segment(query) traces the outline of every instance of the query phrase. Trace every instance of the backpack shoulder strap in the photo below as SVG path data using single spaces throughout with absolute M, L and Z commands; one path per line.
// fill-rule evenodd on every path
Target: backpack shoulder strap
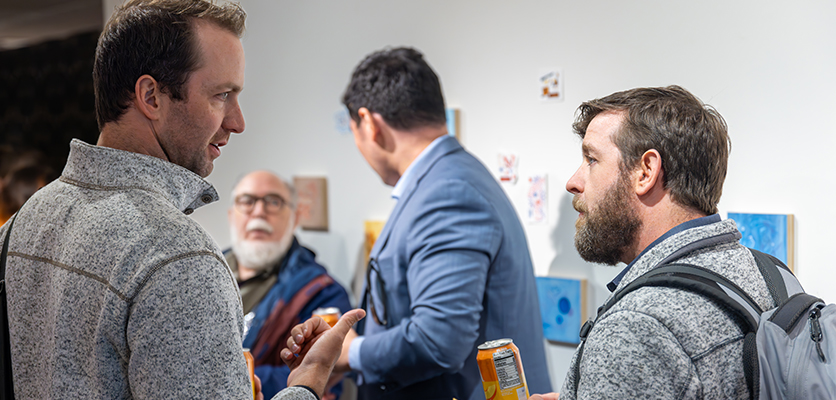
M 574 367 L 574 379 L 576 391 L 580 380 L 580 365 L 585 339 L 597 321 L 612 307 L 620 300 L 630 293 L 643 287 L 668 287 L 684 290 L 704 296 L 732 313 L 736 318 L 738 324 L 745 334 L 751 332 L 756 332 L 760 315 L 763 311 L 757 303 L 744 291 L 737 285 L 724 277 L 708 269 L 688 264 L 669 264 L 654 268 L 613 294 L 611 298 L 599 308 L 595 320 L 587 321 L 581 329 L 580 335 L 582 340 Z

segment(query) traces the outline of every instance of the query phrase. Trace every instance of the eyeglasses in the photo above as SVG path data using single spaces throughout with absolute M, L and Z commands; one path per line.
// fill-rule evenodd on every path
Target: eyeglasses
M 244 214 L 250 214 L 258 201 L 262 201 L 265 212 L 270 214 L 275 213 L 282 209 L 288 203 L 285 199 L 276 194 L 271 194 L 261 197 L 245 194 L 235 197 L 234 204 L 235 208 L 240 212 Z
M 386 303 L 387 305 L 385 284 L 381 277 L 379 266 L 376 259 L 370 258 L 367 269 L 366 280 L 366 290 L 365 295 L 368 300 L 369 309 L 375 322 L 380 325 L 385 326 L 387 325 L 386 312 Z M 371 274 L 373 270 L 375 272 L 376 293 L 380 301 L 381 311 L 380 316 L 378 313 L 374 298 L 371 294 Z M 383 318 L 380 317 L 382 314 Z

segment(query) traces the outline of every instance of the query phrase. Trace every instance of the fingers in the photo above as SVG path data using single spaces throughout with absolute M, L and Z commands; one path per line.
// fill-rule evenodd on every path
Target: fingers
M 530 397 L 529 396 L 529 400 L 558 400 L 559 394 L 554 392 L 552 393 L 545 394 L 539 395 L 541 394 L 535 394 Z
M 262 387 L 260 378 L 256 375 L 254 375 L 254 387 L 255 393 L 257 393 L 255 397 L 255 400 L 264 400 L 264 396 L 262 392 Z
M 354 309 L 345 313 L 339 320 L 333 329 L 343 337 L 347 335 L 352 326 L 358 322 L 365 317 L 365 311 L 362 309 Z

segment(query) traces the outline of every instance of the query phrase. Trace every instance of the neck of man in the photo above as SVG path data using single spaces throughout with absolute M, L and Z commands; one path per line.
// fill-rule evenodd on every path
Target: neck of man
M 107 147 L 125 151 L 148 155 L 169 161 L 169 158 L 159 142 L 150 121 L 133 108 L 129 108 L 120 118 L 118 121 L 109 122 L 104 125 L 97 142 L 97 146 Z
M 694 209 L 680 205 L 672 201 L 669 195 L 651 207 L 641 207 L 640 212 L 640 217 L 642 220 L 642 226 L 639 233 L 636 238 L 636 242 L 632 248 L 623 255 L 621 261 L 627 264 L 633 261 L 636 257 L 656 240 L 675 227 L 685 222 L 706 216 L 707 215 Z
M 408 131 L 393 131 L 393 136 L 395 140 L 395 149 L 391 154 L 391 158 L 397 177 L 391 185 L 392 187 L 396 183 L 418 156 L 435 140 L 440 137 L 447 135 L 447 130 L 445 125 L 440 127 L 426 127 L 418 128 Z
M 238 268 L 238 273 L 239 281 L 245 281 L 252 278 L 261 272 L 260 270 L 247 268 L 239 263 Z

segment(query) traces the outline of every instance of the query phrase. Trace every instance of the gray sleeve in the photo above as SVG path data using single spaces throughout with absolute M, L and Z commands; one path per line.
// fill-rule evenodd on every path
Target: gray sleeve
M 133 298 L 126 332 L 130 353 L 127 363 L 132 397 L 136 399 L 160 399 L 167 398 L 190 399 L 252 399 L 252 390 L 241 345 L 241 312 L 237 290 L 224 263 L 211 253 L 199 253 L 164 264 L 150 274 Z
M 581 377 L 578 387 L 577 399 L 615 399 L 636 398 L 677 399 L 699 387 L 699 383 L 693 363 L 673 334 L 658 320 L 648 315 L 631 311 L 615 311 L 597 323 L 590 333 L 584 348 L 580 369 Z M 572 387 L 572 366 L 564 386 L 564 391 Z M 568 394 L 560 397 L 569 399 L 574 397 Z
M 273 397 L 272 400 L 318 400 L 310 391 L 304 388 L 298 387 L 290 387 L 282 390 Z

